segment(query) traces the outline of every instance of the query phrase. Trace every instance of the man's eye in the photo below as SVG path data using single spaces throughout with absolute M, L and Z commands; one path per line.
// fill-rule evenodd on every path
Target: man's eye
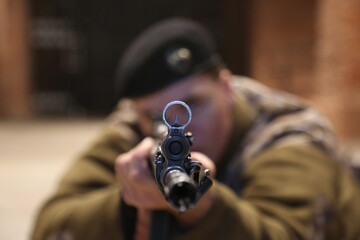
M 201 102 L 199 101 L 193 100 L 191 101 L 190 101 L 187 103 L 191 110 L 193 112 L 197 110 L 201 107 Z
M 152 111 L 147 115 L 149 115 L 149 119 L 150 117 L 153 121 L 157 121 L 162 120 L 162 112 L 160 111 Z

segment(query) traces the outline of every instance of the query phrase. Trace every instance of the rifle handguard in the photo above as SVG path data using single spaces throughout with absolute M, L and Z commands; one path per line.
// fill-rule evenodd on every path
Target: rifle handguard
M 192 144 L 192 133 L 184 133 L 185 128 L 191 120 L 192 116 L 191 110 L 184 102 L 178 101 L 174 101 L 167 104 L 163 111 L 163 120 L 168 128 L 168 134 L 159 145 L 153 161 L 155 179 L 158 187 L 165 197 L 168 202 L 180 212 L 184 212 L 194 207 L 203 194 L 207 191 L 212 184 L 212 181 L 209 177 L 210 171 L 207 169 L 203 170 L 201 162 L 191 161 L 190 148 Z M 176 116 L 174 124 L 169 124 L 166 119 L 166 112 L 172 105 L 181 105 L 186 109 L 189 115 L 186 123 L 182 125 L 178 123 L 178 117 Z

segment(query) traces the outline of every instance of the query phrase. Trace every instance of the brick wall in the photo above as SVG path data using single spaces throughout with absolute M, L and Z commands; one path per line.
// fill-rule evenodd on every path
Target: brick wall
M 29 43 L 27 33 L 29 20 L 28 17 L 27 0 L 0 0 L 0 116 L 13 117 L 26 117 L 30 115 L 30 76 L 29 71 L 30 67 L 29 58 Z
M 360 25 L 360 1 L 354 0 L 337 1 L 333 0 L 303 1 L 270 0 L 266 1 L 254 0 L 252 4 L 252 16 L 250 56 L 251 76 L 268 85 L 289 91 L 302 96 L 310 100 L 321 110 L 327 114 L 341 137 L 348 138 L 355 138 L 360 137 Z
M 360 1 L 356 0 L 337 1 L 333 0 L 320 0 L 318 5 L 317 20 L 316 26 L 317 30 L 316 67 L 316 84 L 318 96 L 314 96 L 314 100 L 325 109 L 343 136 L 352 138 L 355 137 L 360 137 Z

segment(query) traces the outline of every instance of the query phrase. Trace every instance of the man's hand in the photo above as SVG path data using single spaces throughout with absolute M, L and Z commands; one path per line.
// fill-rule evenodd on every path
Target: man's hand
M 125 202 L 126 203 L 137 208 L 152 210 L 159 209 L 169 210 L 170 206 L 166 201 L 158 189 L 149 168 L 149 161 L 151 158 L 151 151 L 154 146 L 154 140 L 151 138 L 146 138 L 134 148 L 128 152 L 120 155 L 116 158 L 115 168 L 117 181 L 122 190 L 122 196 Z
M 215 201 L 215 189 L 211 186 L 210 189 L 201 197 L 199 201 L 194 208 L 180 215 L 179 214 L 176 216 L 178 220 L 182 225 L 186 226 L 190 226 L 195 224 L 207 215 L 207 214 L 211 209 Z M 193 161 L 197 161 L 201 162 L 204 168 L 210 170 L 210 178 L 214 178 L 216 174 L 216 167 L 213 161 L 204 154 L 199 152 L 191 152 L 191 157 Z
M 154 146 L 154 140 L 151 138 L 146 138 L 129 152 L 119 155 L 115 162 L 116 179 L 122 191 L 122 196 L 125 202 L 126 203 L 137 208 L 143 212 L 149 210 L 165 210 L 173 214 L 182 223 L 186 225 L 190 225 L 196 222 L 206 215 L 213 205 L 214 199 L 214 192 L 211 187 L 208 192 L 204 194 L 195 207 L 191 210 L 180 215 L 177 212 L 174 208 L 172 208 L 158 189 L 154 179 L 149 168 L 149 162 L 154 156 L 151 155 L 151 151 Z M 205 168 L 210 170 L 212 178 L 213 176 L 214 178 L 216 169 L 214 163 L 204 154 L 197 152 L 191 152 L 192 160 L 201 162 Z

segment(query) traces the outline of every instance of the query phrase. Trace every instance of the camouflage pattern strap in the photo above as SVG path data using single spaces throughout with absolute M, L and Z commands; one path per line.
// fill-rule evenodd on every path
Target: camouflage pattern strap
M 338 158 L 338 154 L 336 150 L 336 139 L 331 129 L 331 126 L 327 119 L 303 100 L 287 93 L 277 90 L 271 89 L 253 80 L 246 78 L 239 78 L 234 85 L 236 91 L 243 95 L 248 102 L 253 108 L 257 114 L 256 121 L 244 140 L 241 155 L 242 162 L 245 163 L 251 160 L 253 156 L 263 151 L 268 147 L 282 147 L 295 144 L 315 144 L 331 154 L 334 158 Z

